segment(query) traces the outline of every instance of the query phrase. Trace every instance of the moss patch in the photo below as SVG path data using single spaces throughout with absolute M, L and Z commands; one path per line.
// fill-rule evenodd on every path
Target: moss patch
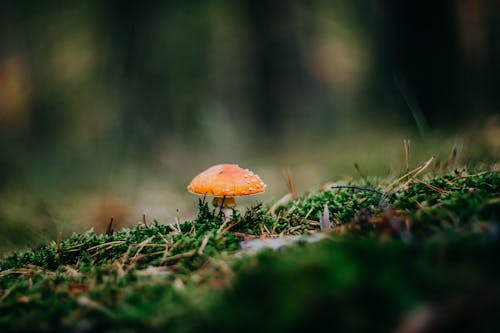
M 224 223 L 216 210 L 211 209 L 205 201 L 200 201 L 197 219 L 177 225 L 138 225 L 134 228 L 103 235 L 93 233 L 75 234 L 27 252 L 8 254 L 0 263 L 0 326 L 7 331 L 130 331 L 144 328 L 153 331 L 192 332 L 202 330 L 235 331 L 303 331 L 318 323 L 332 329 L 364 332 L 368 330 L 386 332 L 404 324 L 405 316 L 422 316 L 433 329 L 470 327 L 474 329 L 500 328 L 495 315 L 500 309 L 500 272 L 495 263 L 499 255 L 500 173 L 491 171 L 456 170 L 448 174 L 431 177 L 417 177 L 418 170 L 392 182 L 372 180 L 332 186 L 277 205 L 258 205 L 241 214 L 235 212 L 233 221 Z M 247 239 L 297 236 L 320 232 L 320 217 L 324 216 L 326 206 L 329 217 L 325 240 L 315 244 L 300 242 L 278 251 L 264 249 L 256 254 L 241 252 L 240 242 Z

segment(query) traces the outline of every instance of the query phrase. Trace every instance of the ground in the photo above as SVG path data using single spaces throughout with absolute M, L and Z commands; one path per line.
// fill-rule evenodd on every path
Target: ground
M 51 332 L 128 332 L 137 330 L 180 332 L 210 331 L 277 332 L 303 331 L 320 325 L 331 330 L 354 332 L 378 331 L 417 332 L 462 330 L 487 332 L 500 330 L 500 268 L 496 263 L 500 254 L 500 173 L 491 167 L 470 168 L 436 167 L 435 161 L 430 159 L 413 170 L 383 179 L 362 177 L 358 180 L 327 184 L 317 191 L 253 206 L 242 212 L 236 211 L 232 221 L 223 222 L 219 212 L 201 198 L 196 219 L 179 224 L 139 223 L 135 227 L 114 232 L 112 223 L 103 235 L 92 231 L 59 238 L 30 251 L 8 253 L 0 262 L 0 325 L 2 331 Z

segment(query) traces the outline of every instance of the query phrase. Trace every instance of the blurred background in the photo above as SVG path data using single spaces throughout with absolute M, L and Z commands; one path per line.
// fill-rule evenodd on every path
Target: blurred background
M 192 218 L 197 209 L 197 197 L 185 191 L 192 177 L 215 163 L 237 163 L 256 172 L 269 186 L 265 194 L 243 200 L 244 204 L 278 199 L 288 192 L 281 171 L 289 167 L 300 193 L 318 188 L 325 182 L 360 177 L 353 165 L 357 162 L 361 173 L 382 177 L 401 172 L 404 167 L 403 139 L 411 139 L 411 163 L 414 167 L 432 155 L 444 161 L 455 148 L 461 164 L 496 164 L 500 155 L 500 2 L 493 0 L 402 1 L 398 0 L 346 1 L 335 0 L 289 1 L 224 0 L 204 1 L 111 1 L 0 0 L 0 250 L 31 246 L 73 231 L 104 230 L 113 216 L 115 228 L 134 224 L 143 219 L 165 223 Z

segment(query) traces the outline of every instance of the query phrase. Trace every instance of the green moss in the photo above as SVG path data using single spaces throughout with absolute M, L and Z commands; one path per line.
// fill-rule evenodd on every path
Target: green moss
M 126 331 L 144 329 L 155 331 L 192 332 L 201 330 L 236 331 L 303 331 L 319 321 L 328 328 L 343 331 L 390 331 L 410 312 L 423 305 L 435 307 L 446 328 L 454 328 L 455 322 L 476 329 L 499 327 L 494 313 L 500 311 L 500 272 L 495 263 L 499 253 L 500 174 L 496 172 L 472 172 L 461 170 L 445 175 L 415 180 L 402 179 L 398 190 L 380 185 L 368 188 L 362 180 L 346 186 L 307 194 L 272 210 L 270 205 L 258 205 L 241 214 L 235 210 L 233 221 L 224 223 L 217 210 L 212 210 L 204 200 L 199 201 L 199 213 L 195 220 L 172 226 L 156 224 L 140 225 L 108 235 L 97 235 L 91 231 L 71 236 L 22 253 L 13 252 L 0 261 L 0 326 L 7 331 Z M 333 224 L 326 240 L 316 244 L 298 244 L 280 251 L 263 250 L 256 255 L 241 255 L 240 240 L 249 238 L 303 235 L 320 231 L 319 220 L 326 204 Z M 463 322 L 462 312 L 468 312 L 471 304 L 483 306 L 484 321 Z M 460 299 L 459 307 L 451 307 L 455 299 Z
M 221 296 L 219 302 L 209 312 L 210 328 L 219 331 L 301 332 L 320 324 L 326 331 L 357 332 L 375 331 L 382 332 L 392 331 L 408 313 L 423 306 L 434 306 L 442 331 L 478 328 L 495 332 L 500 326 L 496 313 L 500 310 L 499 267 L 490 265 L 500 253 L 500 246 L 485 245 L 481 239 L 471 238 L 454 241 L 444 244 L 432 241 L 413 247 L 409 247 L 399 242 L 381 244 L 374 240 L 343 240 L 329 241 L 302 247 L 289 248 L 280 252 L 266 251 L 248 261 L 239 268 L 240 272 L 232 288 Z M 481 314 L 471 311 L 475 306 L 485 310 Z

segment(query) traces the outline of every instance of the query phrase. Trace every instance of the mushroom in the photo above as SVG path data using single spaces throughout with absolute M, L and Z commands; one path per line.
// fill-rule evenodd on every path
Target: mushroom
M 197 175 L 190 183 L 187 188 L 190 192 L 201 195 L 214 196 L 212 204 L 216 207 L 220 207 L 224 215 L 224 222 L 232 219 L 233 207 L 237 206 L 234 197 L 251 195 L 264 192 L 266 186 L 258 176 L 248 169 L 244 169 L 234 164 L 219 164 L 211 167 Z

